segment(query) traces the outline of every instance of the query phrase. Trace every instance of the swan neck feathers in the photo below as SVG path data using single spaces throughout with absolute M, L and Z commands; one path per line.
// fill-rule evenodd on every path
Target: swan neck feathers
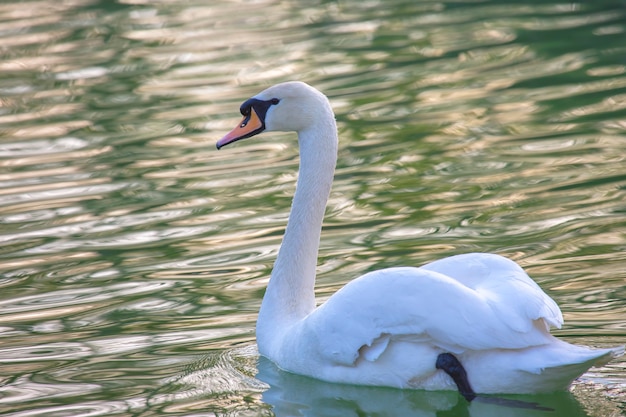
M 284 330 L 310 313 L 315 307 L 315 297 L 314 290 L 317 260 L 322 225 L 325 209 L 331 189 L 337 158 L 338 136 L 334 115 L 327 97 L 307 86 L 311 91 L 305 91 L 304 97 L 299 96 L 297 102 L 289 103 L 290 114 L 275 112 L 268 118 L 267 124 L 270 130 L 276 125 L 283 129 L 287 119 L 298 126 L 298 139 L 300 155 L 300 164 L 297 183 L 291 210 L 283 239 L 262 304 L 257 323 L 257 340 L 260 352 L 264 353 L 274 341 L 281 339 L 275 334 L 280 329 Z

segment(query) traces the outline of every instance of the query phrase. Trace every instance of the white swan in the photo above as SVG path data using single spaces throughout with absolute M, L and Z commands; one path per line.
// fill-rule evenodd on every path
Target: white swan
M 317 308 L 314 293 L 315 276 L 322 221 L 335 170 L 338 136 L 333 112 L 327 97 L 303 82 L 287 82 L 270 87 L 242 104 L 243 122 L 216 143 L 218 148 L 265 131 L 297 131 L 300 150 L 300 169 L 291 211 L 283 240 L 260 310 L 257 323 L 257 340 L 259 352 L 285 370 L 332 382 L 436 390 L 458 389 L 470 401 L 475 393 L 532 393 L 562 390 L 591 366 L 605 363 L 623 352 L 623 348 L 595 349 L 568 344 L 549 334 L 549 327 L 561 327 L 563 319 L 559 308 L 516 263 L 498 255 L 477 253 L 449 257 L 418 268 L 408 267 L 389 268 L 368 273 L 352 281 Z

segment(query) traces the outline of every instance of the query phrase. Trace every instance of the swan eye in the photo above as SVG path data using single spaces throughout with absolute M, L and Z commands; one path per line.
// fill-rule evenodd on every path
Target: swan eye
M 244 119 L 239 126 L 240 128 L 244 128 L 248 123 L 250 119 L 251 113 L 251 106 L 242 106 L 240 109 L 241 114 L 244 116 Z
M 276 105 L 281 101 L 278 98 L 274 98 L 270 100 L 270 101 L 272 105 Z

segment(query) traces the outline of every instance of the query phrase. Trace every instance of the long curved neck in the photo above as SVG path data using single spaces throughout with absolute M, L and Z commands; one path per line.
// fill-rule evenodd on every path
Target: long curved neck
M 298 132 L 298 137 L 300 152 L 300 165 L 296 189 L 288 222 L 284 236 L 262 304 L 257 323 L 257 341 L 260 352 L 266 354 L 267 347 L 275 337 L 277 332 L 309 314 L 315 307 L 315 298 L 314 289 L 318 251 L 323 218 L 333 179 L 337 156 L 337 132 L 334 116 L 329 108 L 326 112 L 316 115 L 319 121 L 310 129 Z

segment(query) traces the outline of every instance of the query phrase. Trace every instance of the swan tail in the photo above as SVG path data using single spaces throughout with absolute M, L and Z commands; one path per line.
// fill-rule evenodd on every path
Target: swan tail
M 561 391 L 566 390 L 574 380 L 578 378 L 590 368 L 604 365 L 617 356 L 624 354 L 624 346 L 606 349 L 595 349 L 582 346 L 572 345 L 560 340 L 555 339 L 551 345 L 538 346 L 522 350 L 501 350 L 497 352 L 492 352 L 484 357 L 474 357 L 460 358 L 466 367 L 470 382 L 477 393 L 486 393 L 496 394 L 504 392 L 526 394 Z
M 624 346 L 614 348 L 604 349 L 594 349 L 581 346 L 571 346 L 574 348 L 563 354 L 560 363 L 550 363 L 538 370 L 537 375 L 541 377 L 534 380 L 532 391 L 539 392 L 544 392 L 566 390 L 574 380 L 578 378 L 592 367 L 599 367 L 604 365 L 614 358 L 624 354 Z M 529 372 L 533 373 L 534 369 Z
M 624 355 L 625 354 L 626 346 L 622 345 L 623 346 L 620 346 L 608 349 L 610 351 L 610 355 L 612 355 L 608 358 L 607 362 L 603 363 L 600 365 L 595 365 L 597 366 L 601 366 L 605 364 L 609 361 Z

